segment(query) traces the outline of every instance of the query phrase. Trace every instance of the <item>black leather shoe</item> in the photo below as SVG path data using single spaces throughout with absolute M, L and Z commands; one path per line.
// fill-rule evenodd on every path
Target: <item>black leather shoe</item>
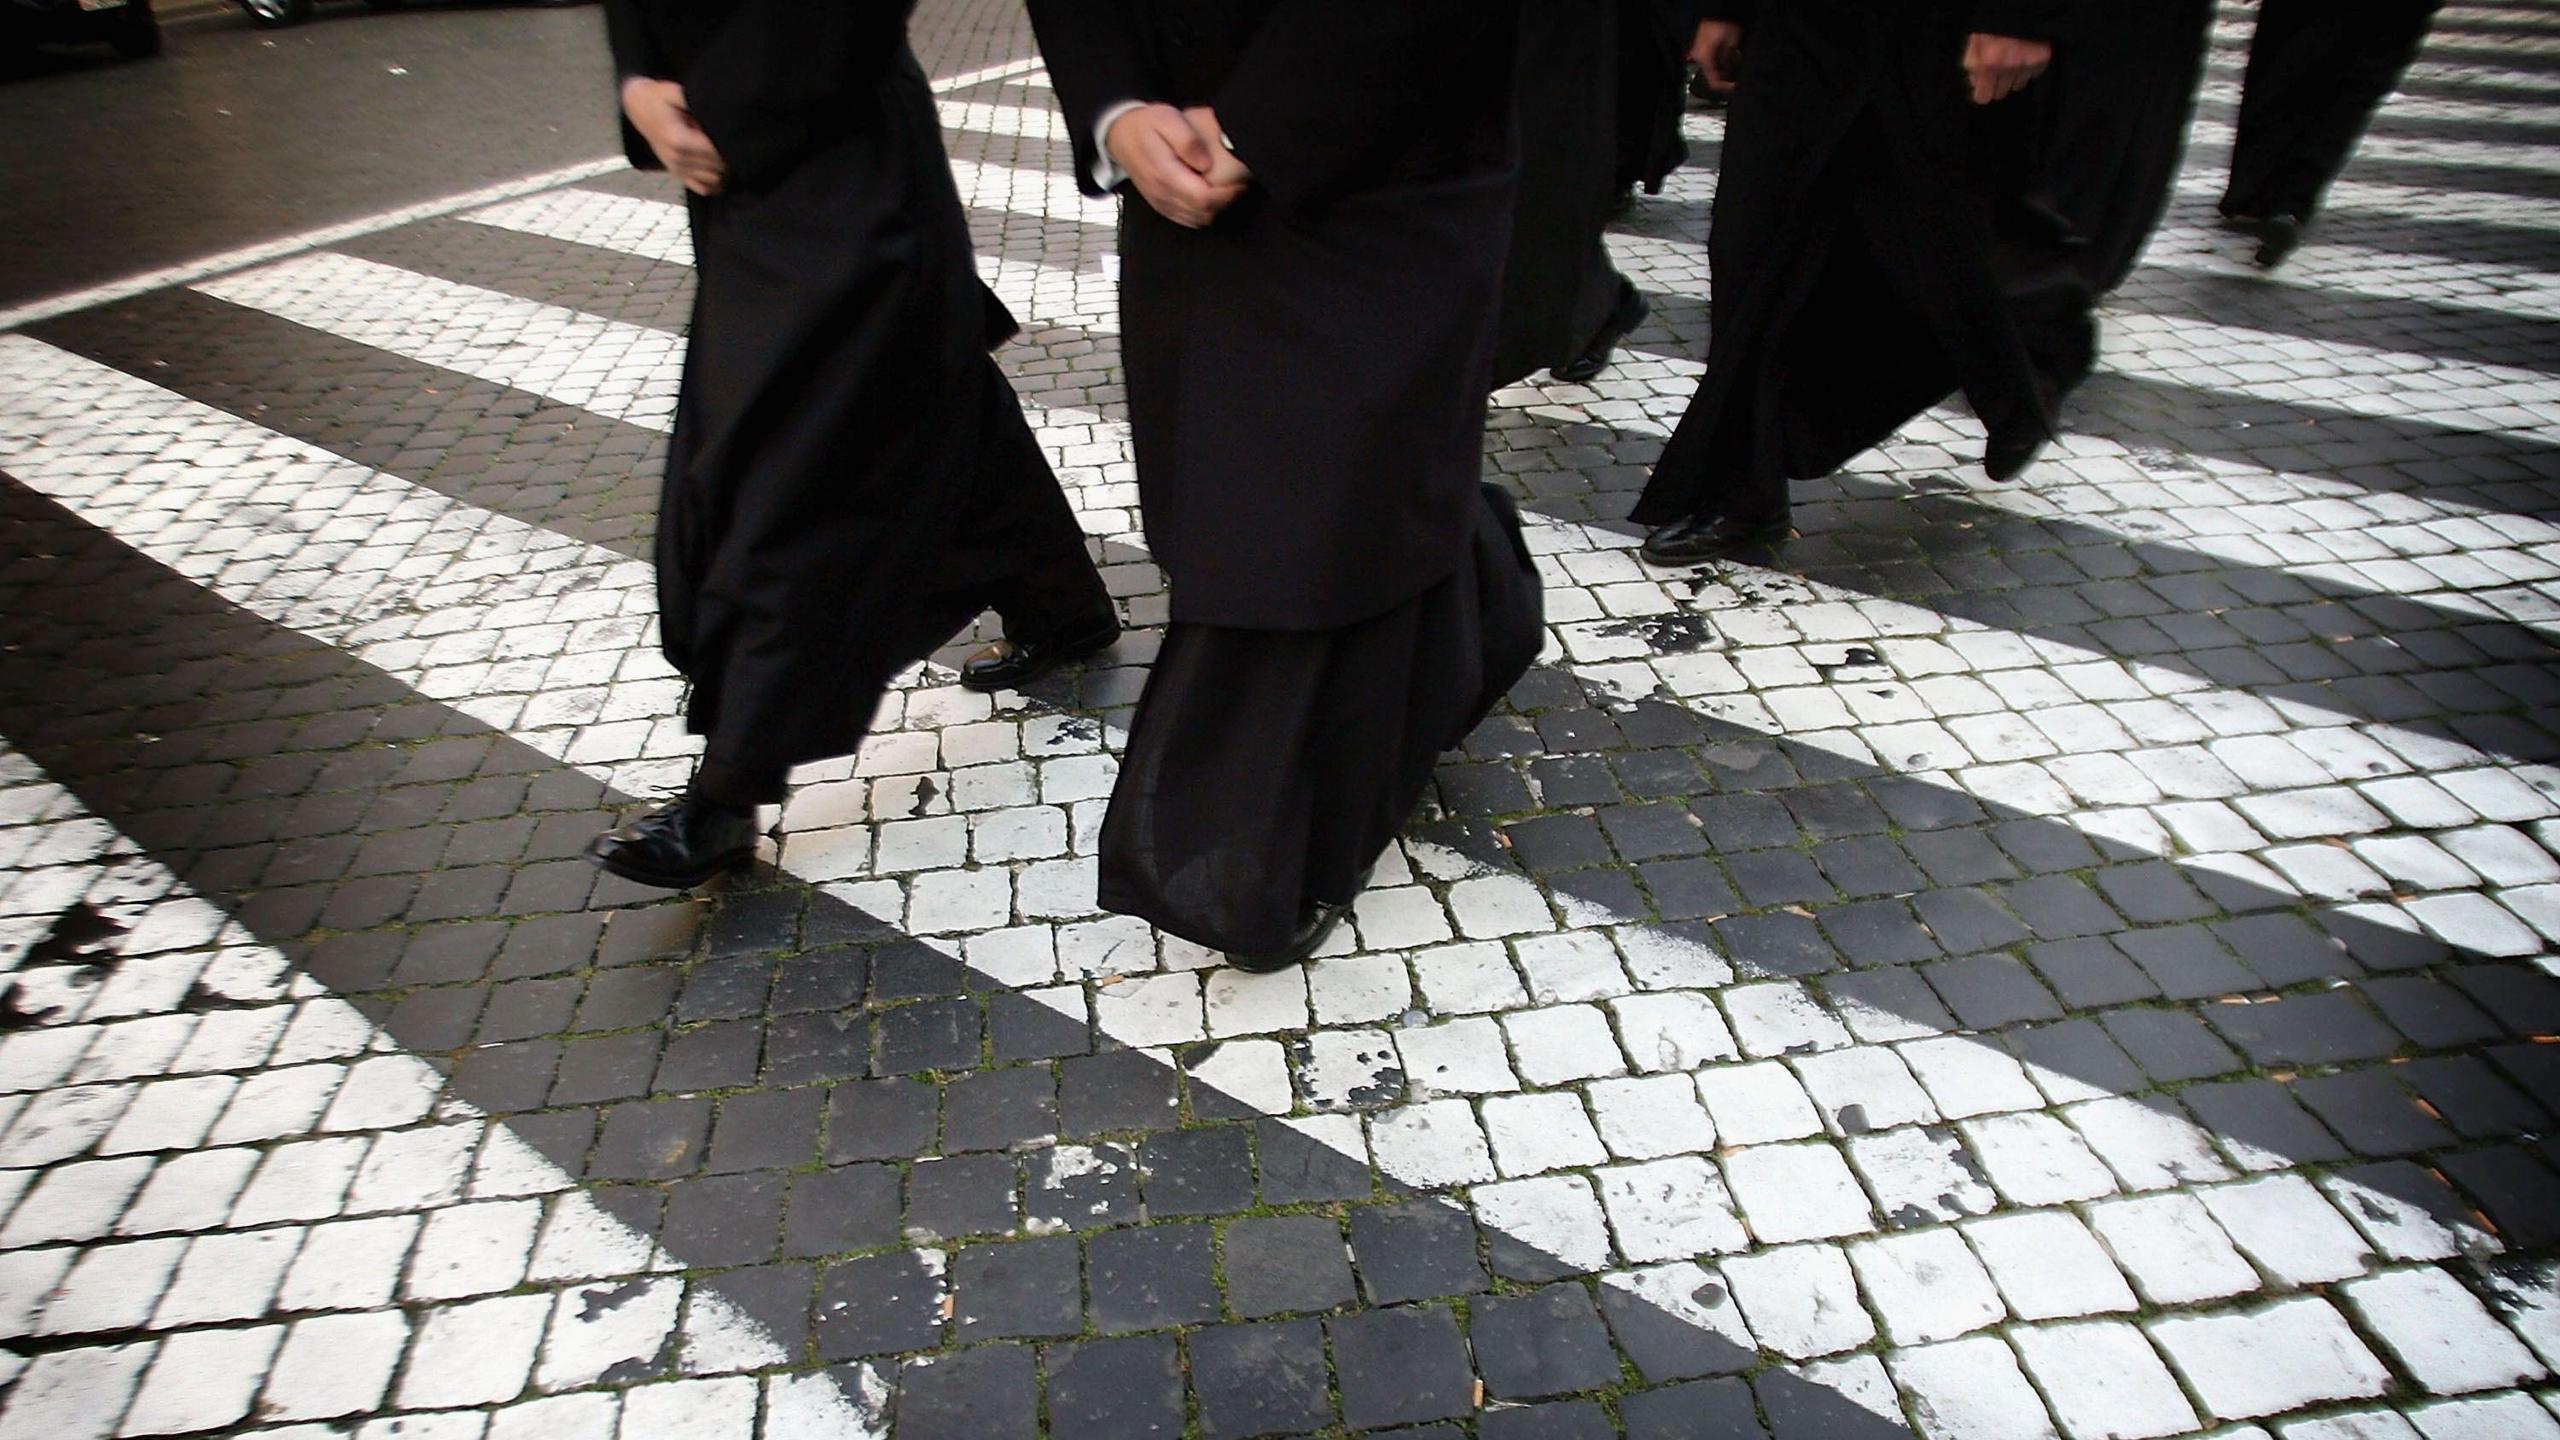
M 1771 519 L 1749 520 L 1718 514 L 1705 514 L 1662 526 L 1650 532 L 1640 553 L 1645 561 L 1661 565 L 1682 565 L 1729 556 L 1737 552 L 1776 545 L 1792 534 L 1786 514 Z
M 1614 358 L 1614 351 L 1649 314 L 1649 306 L 1633 284 L 1621 278 L 1619 299 L 1600 329 L 1578 357 L 1569 363 L 1550 370 L 1551 377 L 1559 382 L 1578 383 L 1595 378 L 1605 370 Z
M 1033 642 L 999 641 L 964 661 L 958 679 L 965 688 L 982 692 L 1022 688 L 1051 671 L 1104 650 L 1117 641 L 1122 630 L 1115 616 L 1105 616 L 1096 624 L 1083 625 L 1061 635 Z
M 1991 433 L 1987 438 L 1982 464 L 1986 475 L 1995 482 L 2006 482 L 2014 479 L 2034 463 L 2052 437 L 2038 428 L 2030 426 L 2009 428 Z
M 1283 949 L 1266 954 L 1226 953 L 1227 962 L 1235 968 L 1251 973 L 1271 973 L 1281 971 L 1304 962 L 1325 944 L 1334 930 L 1353 908 L 1358 894 L 1367 888 L 1372 870 L 1364 870 L 1354 885 L 1353 898 L 1338 902 L 1313 902 L 1297 930 Z
M 721 805 L 686 796 L 596 838 L 588 848 L 589 859 L 607 872 L 641 885 L 674 890 L 692 889 L 725 872 L 745 868 L 752 860 L 759 834 L 754 809 Z
M 2245 227 L 2260 243 L 2253 258 L 2256 266 L 2263 269 L 2272 269 L 2282 264 L 2299 246 L 2303 237 L 2304 223 L 2298 216 L 2279 214 L 2255 221 Z

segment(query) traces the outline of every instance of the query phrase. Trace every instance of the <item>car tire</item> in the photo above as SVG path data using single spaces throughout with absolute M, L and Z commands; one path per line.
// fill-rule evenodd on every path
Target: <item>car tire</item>
M 308 19 L 312 10 L 312 0 L 240 0 L 241 6 L 255 24 L 265 27 L 280 27 L 298 24 Z
M 145 5 L 135 4 L 124 21 L 110 38 L 110 45 L 118 55 L 128 59 L 140 59 L 158 55 L 163 47 L 161 30 L 155 17 Z

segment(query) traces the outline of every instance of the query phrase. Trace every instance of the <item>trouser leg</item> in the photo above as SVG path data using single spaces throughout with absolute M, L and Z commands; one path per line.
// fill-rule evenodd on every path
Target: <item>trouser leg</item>
M 721 759 L 715 754 L 705 755 L 688 788 L 690 795 L 711 803 L 738 808 L 781 803 L 787 796 L 788 770 L 784 768 Z

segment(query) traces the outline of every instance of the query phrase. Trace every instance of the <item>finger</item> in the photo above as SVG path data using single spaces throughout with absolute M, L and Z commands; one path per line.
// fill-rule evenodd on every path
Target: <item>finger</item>
M 1198 130 L 1186 122 L 1178 130 L 1166 136 L 1170 151 L 1183 165 L 1196 173 L 1206 173 L 1215 161 L 1215 151 Z

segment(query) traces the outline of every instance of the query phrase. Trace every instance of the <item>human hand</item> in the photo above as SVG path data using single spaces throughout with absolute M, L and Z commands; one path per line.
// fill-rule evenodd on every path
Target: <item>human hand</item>
M 625 81 L 621 93 L 623 111 L 668 171 L 694 194 L 708 196 L 721 194 L 728 178 L 727 166 L 710 138 L 685 106 L 682 87 L 677 82 L 636 76 Z
M 1182 115 L 1208 144 L 1213 162 L 1205 177 L 1215 187 L 1232 187 L 1238 194 L 1252 179 L 1252 172 L 1230 147 L 1213 108 L 1206 105 L 1184 108 Z
M 1707 20 L 1700 23 L 1687 58 L 1698 66 L 1709 88 L 1720 93 L 1729 93 L 1736 88 L 1743 28 L 1739 23 L 1719 20 Z
M 1972 101 L 1979 106 L 1994 103 L 2024 88 L 2050 65 L 2053 47 L 2047 42 L 1976 32 L 1969 37 L 1963 67 L 1970 80 Z
M 1159 102 L 1132 110 L 1115 121 L 1104 140 L 1114 162 L 1126 173 L 1150 206 L 1167 219 L 1188 228 L 1204 228 L 1242 191 L 1241 182 L 1213 183 L 1209 173 L 1218 167 L 1220 147 L 1202 135 L 1180 109 Z

